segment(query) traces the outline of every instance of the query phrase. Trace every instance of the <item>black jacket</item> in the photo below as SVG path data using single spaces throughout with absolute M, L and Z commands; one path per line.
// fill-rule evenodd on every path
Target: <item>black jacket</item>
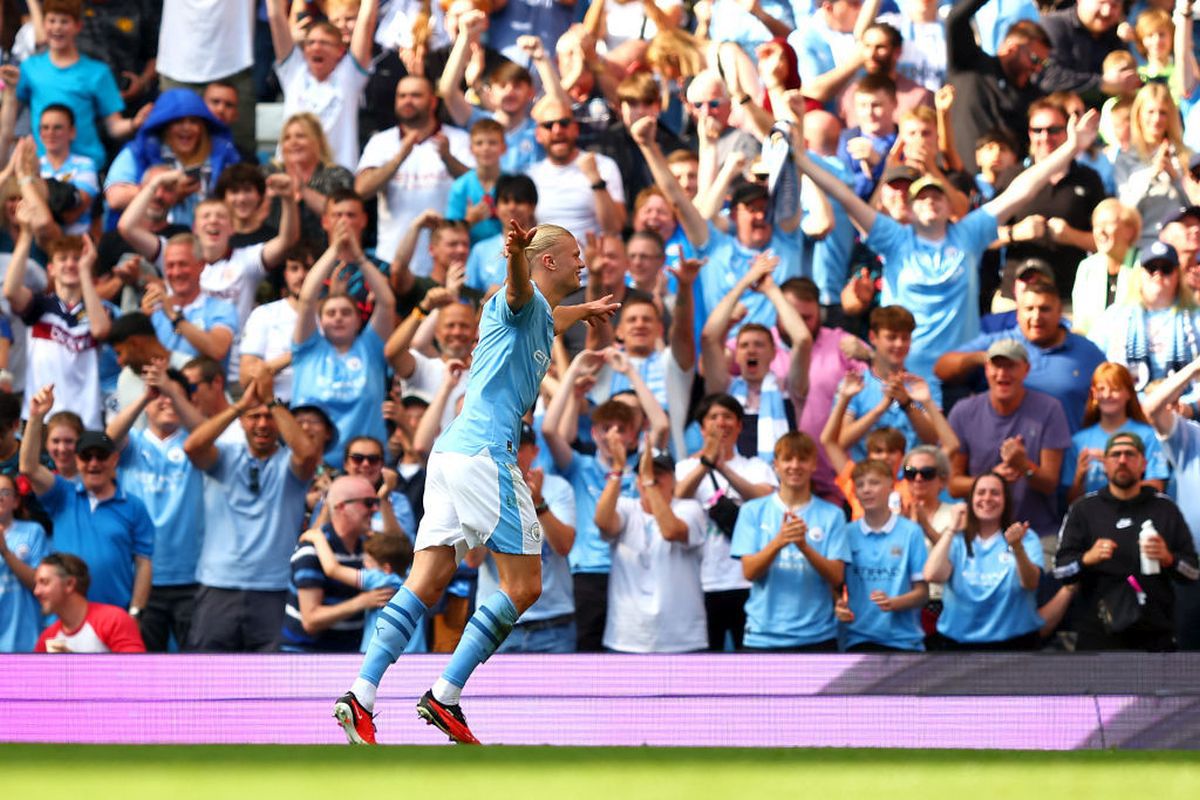
M 1080 631 L 1102 632 L 1098 603 L 1107 593 L 1128 585 L 1128 577 L 1133 576 L 1147 595 L 1140 621 L 1130 631 L 1151 632 L 1174 632 L 1174 594 L 1171 581 L 1195 581 L 1200 574 L 1197 568 L 1197 556 L 1187 524 L 1173 501 L 1149 487 L 1143 487 L 1140 493 L 1130 500 L 1119 500 L 1105 487 L 1082 498 L 1071 507 L 1061 529 L 1054 575 L 1065 583 L 1079 583 L 1084 611 L 1079 622 Z M 1171 568 L 1154 575 L 1143 575 L 1140 566 L 1139 536 L 1143 521 L 1151 519 L 1175 560 Z M 1112 539 L 1117 546 L 1111 559 L 1086 567 L 1081 559 L 1098 539 Z

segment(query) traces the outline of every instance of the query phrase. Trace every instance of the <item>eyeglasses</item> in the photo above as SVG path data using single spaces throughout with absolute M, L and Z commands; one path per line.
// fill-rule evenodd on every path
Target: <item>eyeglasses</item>
M 574 121 L 574 119 L 569 117 L 565 117 L 559 119 L 549 120 L 539 123 L 539 127 L 548 131 L 553 130 L 555 126 L 566 128 L 570 126 Z
M 16 497 L 17 493 L 11 489 L 0 489 L 0 499 L 10 499 Z
M 382 455 L 374 454 L 351 453 L 346 457 L 355 464 L 360 464 L 376 465 L 382 463 L 383 459 Z
M 338 504 L 338 509 L 346 505 L 354 503 L 359 503 L 369 510 L 374 510 L 380 507 L 380 501 L 378 497 L 371 496 L 371 497 L 350 498 Z
M 1031 127 L 1028 129 L 1030 135 L 1051 135 L 1055 136 L 1064 134 L 1066 131 L 1066 126 L 1060 125 L 1051 125 L 1053 126 L 1037 127 Z
M 195 393 L 200 386 L 208 384 L 212 382 L 213 378 L 203 379 L 193 383 L 189 381 L 187 384 L 187 390 L 190 395 Z
M 915 467 L 911 466 L 906 466 L 903 470 L 903 474 L 906 479 L 911 481 L 919 477 L 923 480 L 928 481 L 932 480 L 938 476 L 938 470 L 936 466 Z
M 722 99 L 711 99 L 713 100 L 706 101 L 692 102 L 691 104 L 694 109 L 700 110 L 706 107 L 711 111 L 720 108 L 725 101 Z
M 1048 63 L 1048 58 L 1043 57 L 1034 52 L 1031 47 L 1026 47 L 1025 51 L 1031 65 L 1036 68 L 1044 66 Z
M 77 453 L 77 459 L 84 463 L 98 462 L 102 462 L 107 459 L 109 454 L 101 451 L 93 450 L 89 450 L 81 453 Z
M 1153 261 L 1148 263 L 1143 263 L 1142 267 L 1147 273 L 1152 275 L 1157 274 L 1167 277 L 1174 273 L 1177 269 L 1177 265 L 1168 261 Z
M 251 465 L 249 469 L 249 491 L 256 495 L 260 493 L 262 488 L 260 481 L 260 468 L 256 465 Z

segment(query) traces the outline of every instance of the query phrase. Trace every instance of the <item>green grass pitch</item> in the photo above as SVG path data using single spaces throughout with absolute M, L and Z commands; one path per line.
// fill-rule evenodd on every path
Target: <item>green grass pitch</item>
M 929 800 L 942 797 L 975 800 L 987 798 L 1112 800 L 1194 798 L 1200 788 L 1200 752 L 1082 752 L 1068 753 L 957 751 L 497 747 L 388 747 L 372 748 L 280 746 L 144 746 L 0 745 L 0 783 L 7 798 L 218 800 L 225 798 L 354 800 L 369 799 L 472 800 L 554 798 L 558 800 L 605 800 L 730 798 L 748 800 L 861 798 L 865 800 Z

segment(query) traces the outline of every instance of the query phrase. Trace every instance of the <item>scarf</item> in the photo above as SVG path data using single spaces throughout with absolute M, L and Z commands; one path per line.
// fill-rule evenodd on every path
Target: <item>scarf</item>
M 1195 324 L 1190 313 L 1182 312 L 1176 307 L 1169 309 L 1171 328 L 1171 343 L 1166 362 L 1165 375 L 1155 375 L 1150 352 L 1148 328 L 1149 315 L 1146 309 L 1139 303 L 1133 305 L 1126 322 L 1125 363 L 1132 375 L 1137 390 L 1141 393 L 1152 380 L 1169 375 L 1183 368 L 1197 356 L 1198 350 Z
M 757 442 L 758 456 L 769 464 L 773 464 L 775 443 L 790 430 L 785 409 L 783 393 L 774 374 L 768 372 L 761 385 L 757 424 Z M 728 391 L 745 408 L 747 403 L 748 385 L 743 377 L 739 376 L 731 381 Z

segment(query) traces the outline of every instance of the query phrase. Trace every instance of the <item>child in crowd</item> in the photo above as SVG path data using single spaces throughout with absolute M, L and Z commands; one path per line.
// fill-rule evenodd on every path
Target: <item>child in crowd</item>
M 363 569 L 355 569 L 341 564 L 323 532 L 315 528 L 304 532 L 300 537 L 300 542 L 313 545 L 324 573 L 327 577 L 363 591 L 388 588 L 395 590 L 400 589 L 411 566 L 413 558 L 412 542 L 404 535 L 377 534 L 370 537 L 363 543 Z M 375 629 L 375 619 L 380 610 L 371 608 L 366 614 L 363 638 L 360 651 L 365 652 Z M 406 648 L 405 653 L 425 652 L 424 620 L 422 620 Z
M 1002 129 L 993 129 L 979 138 L 975 144 L 975 160 L 980 172 L 975 177 L 975 185 L 982 201 L 987 202 L 996 196 L 996 184 L 1000 175 L 1015 165 L 1018 159 L 1017 147 L 1010 134 Z
M 462 219 L 468 222 L 471 245 L 498 235 L 502 232 L 501 220 L 497 219 L 496 194 L 497 182 L 500 176 L 500 162 L 507 149 L 503 126 L 494 119 L 482 118 L 475 122 L 470 129 L 470 149 L 476 163 L 475 167 L 457 178 L 452 185 L 447 203 L 446 219 Z
M 928 600 L 928 586 L 923 574 L 927 553 L 924 533 L 918 524 L 901 516 L 890 508 L 889 503 L 894 487 L 895 466 L 878 460 L 869 460 L 855 466 L 852 475 L 856 495 L 863 508 L 863 518 L 848 526 L 849 563 L 845 572 L 845 585 L 834 612 L 842 624 L 843 649 L 851 652 L 924 651 L 924 635 L 920 622 L 920 609 Z

